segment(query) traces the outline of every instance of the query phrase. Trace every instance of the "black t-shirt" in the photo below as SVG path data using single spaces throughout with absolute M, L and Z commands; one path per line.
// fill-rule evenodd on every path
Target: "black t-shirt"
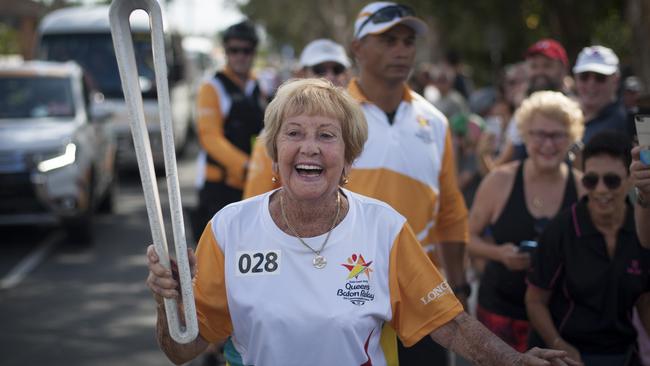
M 551 291 L 549 309 L 554 323 L 563 338 L 582 352 L 598 354 L 623 353 L 636 341 L 636 332 L 631 322 L 633 308 L 639 296 L 650 289 L 650 251 L 641 246 L 636 234 L 633 207 L 627 203 L 625 222 L 618 233 L 614 257 L 610 258 L 607 253 L 605 239 L 592 222 L 585 197 L 579 203 L 564 211 L 551 221 L 542 235 L 536 252 L 533 256 L 533 265 L 528 276 L 529 284 Z
M 527 320 L 524 298 L 526 289 L 526 271 L 512 271 L 500 262 L 489 260 L 481 279 L 481 284 L 479 290 L 478 302 L 481 307 L 491 312 L 512 318 L 522 320 Z M 496 221 L 489 228 L 490 234 L 498 245 L 510 242 L 516 245 L 525 240 L 537 240 L 540 234 L 550 219 L 546 217 L 536 218 L 531 215 L 526 204 L 523 173 L 524 160 L 522 161 L 517 170 L 511 193 L 502 212 Z M 568 207 L 577 201 L 578 197 L 573 174 L 570 168 L 560 209 L 561 210 Z

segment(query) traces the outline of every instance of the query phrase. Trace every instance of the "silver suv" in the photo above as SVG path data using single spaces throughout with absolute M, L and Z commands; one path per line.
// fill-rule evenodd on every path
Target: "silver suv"
M 76 63 L 30 62 L 21 62 L 13 64 L 0 64 L 0 155 L 0 225 L 33 224 L 52 224 L 63 225 L 73 241 L 84 244 L 92 243 L 94 209 L 112 210 L 114 188 L 116 183 L 114 172 L 116 145 L 109 123 L 104 122 L 109 116 L 91 112 L 93 95 L 85 81 L 81 68 Z

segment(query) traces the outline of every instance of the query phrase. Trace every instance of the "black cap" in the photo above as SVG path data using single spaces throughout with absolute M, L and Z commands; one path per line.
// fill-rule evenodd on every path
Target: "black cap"
M 226 43 L 230 39 L 239 39 L 248 41 L 252 43 L 255 48 L 258 42 L 258 37 L 254 25 L 250 22 L 246 20 L 228 27 L 224 32 L 222 36 L 223 43 Z

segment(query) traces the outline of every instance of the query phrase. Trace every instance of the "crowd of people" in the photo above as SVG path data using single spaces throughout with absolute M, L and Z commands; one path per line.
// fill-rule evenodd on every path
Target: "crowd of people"
M 230 365 L 448 365 L 449 350 L 478 365 L 538 365 L 635 366 L 648 365 L 650 318 L 650 178 L 650 167 L 638 159 L 642 146 L 633 147 L 635 136 L 631 116 L 639 111 L 638 96 L 644 89 L 637 78 L 622 80 L 618 56 L 602 45 L 585 46 L 573 64 L 559 41 L 544 38 L 529 47 L 521 62 L 507 66 L 497 86 L 475 89 L 455 53 L 449 53 L 443 63 L 415 67 L 416 39 L 428 33 L 428 27 L 409 7 L 387 1 L 366 4 L 356 19 L 348 50 L 330 39 L 316 39 L 303 48 L 295 78 L 282 84 L 272 96 L 264 94 L 252 71 L 258 40 L 254 24 L 246 21 L 231 26 L 222 34 L 227 65 L 201 86 L 197 97 L 198 135 L 201 148 L 197 182 L 200 202 L 192 221 L 199 247 L 190 256 L 200 335 L 190 344 L 177 344 L 169 335 L 162 301 L 179 296 L 178 282 L 160 262 L 153 246 L 148 247 L 148 284 L 158 305 L 157 336 L 162 350 L 178 365 L 203 355 L 206 365 L 223 356 Z M 475 310 L 468 301 L 472 292 L 468 271 L 480 278 Z

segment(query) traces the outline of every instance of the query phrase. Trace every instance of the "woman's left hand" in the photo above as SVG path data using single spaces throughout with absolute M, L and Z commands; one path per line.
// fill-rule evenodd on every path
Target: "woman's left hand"
M 534 366 L 583 366 L 583 363 L 574 360 L 568 357 L 567 352 L 559 350 L 545 349 L 534 347 L 526 352 L 521 360 L 521 365 Z

